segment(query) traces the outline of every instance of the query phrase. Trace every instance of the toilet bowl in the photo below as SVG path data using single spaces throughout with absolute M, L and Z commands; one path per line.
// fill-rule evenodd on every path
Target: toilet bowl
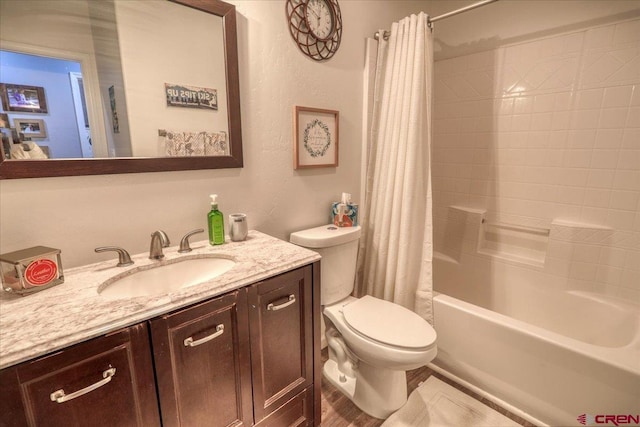
M 323 368 L 323 376 L 350 399 L 364 412 L 374 417 L 385 419 L 407 402 L 406 371 L 426 365 L 435 357 L 437 352 L 435 331 L 428 322 L 410 310 L 399 305 L 370 296 L 356 298 L 351 296 L 353 289 L 360 227 L 339 228 L 331 225 L 291 233 L 290 242 L 319 252 L 321 256 L 321 296 L 329 357 Z
M 327 327 L 327 340 L 330 347 L 330 357 L 323 368 L 323 376 L 346 395 L 363 411 L 374 417 L 384 419 L 405 404 L 407 397 L 406 370 L 415 369 L 425 365 L 435 358 L 437 352 L 435 331 L 426 321 L 411 311 L 392 303 L 369 296 L 358 299 L 350 297 L 324 308 L 323 313 Z M 331 342 L 342 338 L 344 344 L 337 346 Z M 339 332 L 339 336 L 331 336 L 333 327 Z

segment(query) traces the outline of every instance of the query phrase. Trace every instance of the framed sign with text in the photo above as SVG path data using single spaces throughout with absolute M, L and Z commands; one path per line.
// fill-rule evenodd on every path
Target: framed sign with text
M 217 110 L 218 108 L 217 90 L 208 88 L 197 87 L 165 83 L 165 90 L 167 106 L 194 108 Z
M 295 106 L 294 111 L 294 169 L 326 167 L 338 167 L 339 128 L 339 111 Z

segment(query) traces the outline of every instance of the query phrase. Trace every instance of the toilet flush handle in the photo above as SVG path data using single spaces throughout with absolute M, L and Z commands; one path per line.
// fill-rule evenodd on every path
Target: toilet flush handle
M 284 302 L 280 304 L 269 303 L 266 307 L 268 311 L 277 311 L 285 308 L 295 303 L 296 299 L 294 294 L 290 294 L 292 295 L 289 295 L 287 301 Z

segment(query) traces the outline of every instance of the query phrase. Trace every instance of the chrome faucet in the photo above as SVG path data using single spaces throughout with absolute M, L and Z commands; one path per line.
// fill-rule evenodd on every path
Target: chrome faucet
M 151 234 L 150 254 L 149 257 L 150 259 L 161 260 L 164 256 L 162 247 L 167 247 L 170 245 L 170 241 L 166 233 L 161 230 L 157 230 Z

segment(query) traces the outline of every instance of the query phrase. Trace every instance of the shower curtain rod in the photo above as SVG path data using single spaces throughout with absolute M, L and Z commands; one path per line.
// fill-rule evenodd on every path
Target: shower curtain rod
M 432 23 L 437 21 L 443 19 L 468 11 L 488 4 L 499 0 L 483 0 L 461 8 L 432 18 L 428 18 L 427 23 L 430 28 Z M 386 41 L 391 33 L 387 30 L 383 30 L 383 37 Z M 374 35 L 375 40 L 379 40 L 380 35 L 380 31 L 377 31 Z

